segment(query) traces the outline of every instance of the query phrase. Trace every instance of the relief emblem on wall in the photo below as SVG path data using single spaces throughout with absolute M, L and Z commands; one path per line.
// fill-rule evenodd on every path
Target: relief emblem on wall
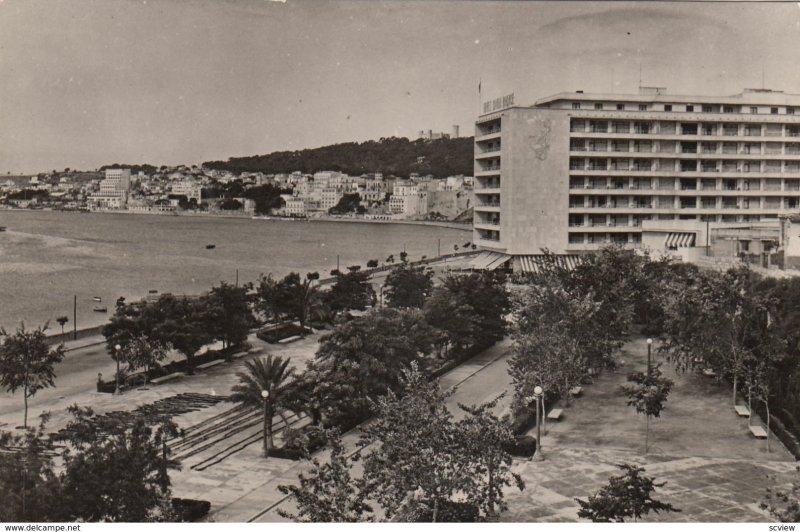
M 533 127 L 535 134 L 529 136 L 534 155 L 537 159 L 542 161 L 546 160 L 550 145 L 550 137 L 552 126 L 552 120 L 538 118 L 534 120 Z

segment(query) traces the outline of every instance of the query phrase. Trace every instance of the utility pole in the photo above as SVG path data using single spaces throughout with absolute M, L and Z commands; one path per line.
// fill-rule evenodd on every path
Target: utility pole
M 73 340 L 77 340 L 77 318 L 76 320 L 77 312 L 77 295 L 74 295 L 73 308 Z
M 337 265 L 336 270 L 339 271 L 340 267 L 340 257 L 337 253 Z
M 437 239 L 437 256 L 440 256 L 441 254 L 441 238 Z
M 236 278 L 235 285 L 238 289 L 239 283 L 239 271 L 240 270 L 236 269 Z

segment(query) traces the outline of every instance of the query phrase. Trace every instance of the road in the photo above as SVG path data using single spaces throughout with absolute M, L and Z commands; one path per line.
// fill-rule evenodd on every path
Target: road
M 101 372 L 107 379 L 115 373 L 116 365 L 106 351 L 104 344 L 80 347 L 66 352 L 64 360 L 54 368 L 56 372 L 55 388 L 42 389 L 33 398 L 29 399 L 29 420 L 35 420 L 41 411 L 50 410 L 54 403 L 69 396 L 76 396 L 96 390 L 97 373 Z M 23 420 L 23 405 L 22 390 L 14 394 L 6 392 L 0 393 L 0 423 L 6 423 L 10 426 L 21 425 Z M 102 341 L 102 336 L 94 337 L 94 341 Z M 78 342 L 85 344 L 92 340 L 86 339 Z

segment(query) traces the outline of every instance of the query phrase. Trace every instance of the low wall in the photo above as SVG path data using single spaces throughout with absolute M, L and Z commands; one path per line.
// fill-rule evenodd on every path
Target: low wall
M 98 325 L 90 328 L 80 329 L 75 332 L 66 330 L 64 333 L 58 333 L 47 336 L 47 341 L 51 344 L 56 344 L 85 338 L 101 334 L 104 325 Z

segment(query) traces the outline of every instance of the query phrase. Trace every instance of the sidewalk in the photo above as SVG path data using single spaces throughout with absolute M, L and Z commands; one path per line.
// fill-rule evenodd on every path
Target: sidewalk
M 278 507 L 293 511 L 292 503 L 276 488 L 280 485 L 296 483 L 301 472 L 307 472 L 310 466 L 307 461 L 297 462 L 272 458 L 265 460 L 261 455 L 260 446 L 252 446 L 228 459 L 221 467 L 205 471 L 199 476 L 196 471 L 184 477 L 181 472 L 173 476 L 175 496 L 208 499 L 212 505 L 209 521 L 222 522 L 239 522 L 252 521 L 265 522 L 286 521 L 277 514 Z M 508 379 L 505 360 L 507 356 L 508 341 L 504 341 L 481 353 L 441 377 L 440 384 L 444 390 L 458 385 L 456 393 L 450 398 L 448 405 L 454 413 L 458 410 L 457 403 L 475 404 L 496 397 L 503 388 L 502 382 Z M 344 448 L 352 451 L 356 450 L 359 434 L 356 428 L 343 436 Z M 328 459 L 327 450 L 323 450 L 315 455 L 323 461 Z
M 746 418 L 739 418 L 733 408 L 730 389 L 725 385 L 715 385 L 711 379 L 693 374 L 679 374 L 666 364 L 661 367 L 664 375 L 675 382 L 661 419 L 650 420 L 650 451 L 644 456 L 645 418 L 628 406 L 620 388 L 630 372 L 646 369 L 646 346 L 644 338 L 636 338 L 624 345 L 620 358 L 625 363 L 615 372 L 605 372 L 584 388 L 584 395 L 565 408 L 562 421 L 549 423 L 542 442 L 545 462 L 519 462 L 516 467 L 528 486 L 525 492 L 507 492 L 510 510 L 500 517 L 503 522 L 576 522 L 578 506 L 574 497 L 585 499 L 593 494 L 612 477 L 621 473 L 615 464 L 630 463 L 642 465 L 658 482 L 667 481 L 666 487 L 657 490 L 655 498 L 671 503 L 683 512 L 649 516 L 644 521 L 689 522 L 762 522 L 771 520 L 758 507 L 767 487 L 790 481 L 796 465 L 795 460 L 774 435 L 770 435 L 771 452 L 767 452 L 765 441 L 755 439 L 749 432 Z

